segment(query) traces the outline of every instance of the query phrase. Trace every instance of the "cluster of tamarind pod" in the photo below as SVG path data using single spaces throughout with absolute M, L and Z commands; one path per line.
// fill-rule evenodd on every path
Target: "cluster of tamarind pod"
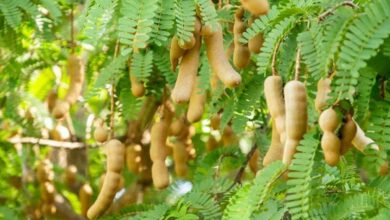
M 47 159 L 41 161 L 40 162 L 37 167 L 36 172 L 37 179 L 40 186 L 40 192 L 42 204 L 41 205 L 41 210 L 44 216 L 51 216 L 55 214 L 57 210 L 56 209 L 55 202 L 56 190 L 53 183 L 54 177 L 53 164 Z

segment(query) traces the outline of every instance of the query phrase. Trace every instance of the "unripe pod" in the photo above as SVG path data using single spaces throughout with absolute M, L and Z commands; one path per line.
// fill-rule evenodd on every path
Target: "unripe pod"
M 342 135 L 341 142 L 341 153 L 342 155 L 345 154 L 352 145 L 352 141 L 355 136 L 357 131 L 357 127 L 355 123 L 352 119 L 351 115 L 347 115 L 347 117 L 346 121 L 341 129 L 341 137 Z
M 256 16 L 267 14 L 269 10 L 269 5 L 268 0 L 240 0 L 242 6 L 252 14 Z
M 256 149 L 251 158 L 250 159 L 248 164 L 250 169 L 252 172 L 252 173 L 256 174 L 258 170 L 258 158 L 260 157 L 260 153 L 259 149 Z
M 105 145 L 107 156 L 107 170 L 112 172 L 119 173 L 122 171 L 124 165 L 125 155 L 125 147 L 119 140 L 113 139 L 109 141 L 105 144 Z
M 166 166 L 165 161 L 159 160 L 155 161 L 154 160 L 152 167 L 152 177 L 154 186 L 158 189 L 162 189 L 167 187 L 169 184 L 169 176 L 168 169 Z
M 204 38 L 206 46 L 206 50 L 208 58 L 212 71 L 217 74 L 218 78 L 223 82 L 225 86 L 230 87 L 235 87 L 239 85 L 241 81 L 241 77 L 232 67 L 229 63 L 224 51 L 223 44 L 223 40 L 222 29 L 219 25 L 215 32 L 209 36 L 205 36 Z
M 138 173 L 141 161 L 141 155 L 142 147 L 138 144 L 132 144 L 126 148 L 126 161 L 128 170 L 134 173 Z
M 327 103 L 328 95 L 331 91 L 331 86 L 330 88 L 331 82 L 332 81 L 328 78 L 324 78 L 326 79 L 320 79 L 317 84 L 317 93 L 315 101 L 315 107 L 318 113 L 319 112 L 320 112 L 326 107 Z
M 91 204 L 91 203 L 93 192 L 91 187 L 87 182 L 80 187 L 79 194 L 80 205 L 81 207 L 81 212 L 82 216 L 86 217 L 87 216 L 87 212 Z
M 285 138 L 286 138 L 285 131 L 285 103 L 282 92 L 283 90 L 283 84 L 281 76 L 270 76 L 265 79 L 264 84 L 264 92 L 266 100 L 267 105 L 270 112 L 270 114 L 274 121 L 276 131 L 280 134 L 280 143 L 284 144 Z
M 199 83 L 200 85 L 199 77 L 197 77 L 197 83 L 194 84 L 194 88 L 192 90 L 192 94 L 190 100 L 188 109 L 187 113 L 187 117 L 188 121 L 192 123 L 196 122 L 200 120 L 203 114 L 206 100 L 207 98 L 206 92 L 204 90 L 198 89 Z
M 52 112 L 53 116 L 57 119 L 63 118 L 68 112 L 70 108 L 70 106 L 68 102 L 67 101 L 57 100 L 56 104 Z
M 103 143 L 107 141 L 109 133 L 108 129 L 104 126 L 98 126 L 95 128 L 94 135 L 94 139 L 98 142 Z
M 272 134 L 271 143 L 267 152 L 263 160 L 263 165 L 266 166 L 277 160 L 282 160 L 283 158 L 283 145 L 280 141 L 280 137 L 278 131 L 277 133 L 276 124 L 273 120 L 272 127 Z
M 336 130 L 340 123 L 336 112 L 331 108 L 329 108 L 321 113 L 319 120 L 319 125 L 321 129 L 322 129 L 324 133 L 321 140 L 321 145 L 324 152 L 325 160 L 328 165 L 333 166 L 337 165 L 340 159 L 340 151 L 341 143 L 339 139 L 334 132 Z
M 290 164 L 297 147 L 304 134 L 306 133 L 308 117 L 307 112 L 307 104 L 306 89 L 304 83 L 294 80 L 287 83 L 284 89 L 286 116 L 286 125 L 285 123 L 286 131 L 286 141 L 284 149 L 283 159 L 283 163 Z
M 87 216 L 89 219 L 93 219 L 99 217 L 104 214 L 104 212 L 108 209 L 112 202 L 114 198 L 121 180 L 121 175 L 117 173 L 108 171 L 104 179 L 104 182 L 101 190 L 95 203 L 88 209 Z
M 178 64 L 179 60 L 183 55 L 185 51 L 185 50 L 180 47 L 179 44 L 177 36 L 176 35 L 172 37 L 170 49 L 170 56 L 171 70 L 174 71 L 175 71 Z

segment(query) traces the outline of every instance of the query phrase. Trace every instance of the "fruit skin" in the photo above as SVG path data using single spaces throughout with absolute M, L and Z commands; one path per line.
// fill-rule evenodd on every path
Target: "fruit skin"
M 122 170 L 124 166 L 125 154 L 125 147 L 119 140 L 113 139 L 109 141 L 105 144 L 105 145 L 107 157 L 107 170 L 111 172 L 120 173 Z
M 222 29 L 219 24 L 216 30 L 213 34 L 204 37 L 206 48 L 207 56 L 212 70 L 224 84 L 225 86 L 230 87 L 236 87 L 240 84 L 241 80 L 241 76 L 233 69 L 228 60 L 224 52 L 223 41 Z
M 95 128 L 94 135 L 94 139 L 98 142 L 103 143 L 107 141 L 109 133 L 107 128 L 104 126 L 98 126 Z
M 189 105 L 187 113 L 187 120 L 192 123 L 199 121 L 201 119 L 204 112 L 205 105 L 207 97 L 207 95 L 205 91 L 201 89 L 199 89 L 200 83 L 199 77 L 196 78 L 196 82 L 194 85 L 190 99 Z
M 218 143 L 214 136 L 210 134 L 210 135 L 206 144 L 206 148 L 208 152 L 210 152 L 218 147 Z
M 173 145 L 173 159 L 175 163 L 175 171 L 176 175 L 180 177 L 184 177 L 187 175 L 188 171 L 187 160 L 188 162 L 188 156 L 185 143 L 184 144 L 182 140 L 177 140 Z
M 253 37 L 254 38 L 249 39 L 248 44 L 249 51 L 256 54 L 260 53 L 261 49 L 262 46 L 264 42 L 264 38 L 262 33 L 258 33 L 258 34 Z M 255 16 L 251 16 L 248 21 L 248 25 L 251 26 L 256 18 Z
M 171 69 L 172 71 L 176 71 L 176 68 L 179 62 L 179 60 L 183 55 L 185 51 L 185 50 L 180 47 L 179 44 L 177 36 L 176 35 L 172 37 L 170 48 L 170 59 Z
M 89 208 L 87 212 L 87 216 L 89 219 L 93 219 L 98 217 L 104 214 L 104 212 L 108 209 L 112 202 L 114 198 L 121 180 L 121 175 L 117 173 L 109 171 L 108 171 L 105 176 L 102 188 L 94 204 Z
M 92 197 L 93 193 L 93 191 L 89 183 L 84 183 L 80 188 L 79 193 L 79 197 L 81 208 L 81 212 L 82 216 L 86 217 L 87 216 L 87 212 L 91 204 Z
M 53 116 L 57 119 L 63 118 L 68 112 L 70 108 L 70 104 L 66 101 L 61 100 L 57 100 L 55 107 L 54 107 L 52 112 Z
M 364 152 L 365 148 L 368 146 L 373 149 L 375 150 L 379 150 L 379 146 L 370 138 L 365 135 L 365 133 L 358 124 L 354 121 L 354 122 L 356 125 L 357 129 L 356 134 L 352 141 L 353 146 L 357 149 L 362 152 Z
M 139 173 L 140 166 L 141 160 L 141 153 L 142 149 L 141 145 L 137 144 L 130 144 L 130 145 L 126 147 L 126 162 L 128 170 L 136 174 Z
M 240 38 L 242 37 L 242 34 L 245 30 L 245 26 L 243 21 L 242 21 L 244 13 L 244 11 L 241 7 L 236 10 L 235 16 L 235 20 L 233 29 L 234 35 L 234 47 L 233 58 L 233 62 L 236 68 L 241 69 L 245 67 L 249 64 L 250 60 L 250 52 L 247 45 L 245 45 L 240 42 Z
M 265 156 L 264 157 L 263 162 L 263 166 L 266 166 L 277 160 L 282 160 L 283 158 L 283 149 L 284 149 L 283 145 L 280 141 L 280 136 L 278 132 L 277 131 L 276 126 L 274 121 L 272 121 L 272 134 L 271 143 Z
M 355 123 L 352 119 L 351 115 L 348 114 L 346 117 L 346 121 L 342 127 L 341 130 L 341 154 L 344 155 L 352 146 L 352 141 L 355 136 L 357 131 L 357 127 Z
M 77 55 L 73 54 L 70 54 L 68 58 L 67 68 L 70 79 L 70 83 L 68 91 L 65 97 L 65 99 L 70 105 L 74 104 L 77 100 L 81 93 L 84 80 L 85 76 L 84 70 L 84 66 L 81 59 Z
M 158 161 L 154 161 L 152 167 L 152 177 L 154 186 L 158 189 L 162 189 L 166 188 L 169 184 L 169 176 L 168 169 L 165 163 L 165 161 L 159 160 Z
M 269 5 L 268 0 L 240 0 L 241 3 L 244 8 L 249 11 L 252 15 L 257 16 L 267 14 L 269 10 Z
M 285 126 L 286 130 L 286 139 L 283 156 L 283 164 L 290 164 L 299 142 L 303 137 L 306 132 L 308 119 L 307 110 L 307 98 L 305 85 L 301 81 L 294 80 L 287 83 L 284 89 L 286 116 L 286 122 Z
M 196 40 L 194 36 L 193 35 L 188 39 L 190 40 L 186 41 L 179 40 L 179 47 L 180 47 L 185 50 L 189 50 L 193 48 L 195 45 Z
M 201 39 L 199 33 L 200 30 L 198 30 L 194 33 L 195 39 L 195 46 L 191 49 L 185 52 L 182 59 L 179 67 L 179 71 L 177 79 L 171 95 L 172 99 L 175 103 L 180 103 L 189 102 L 195 82 L 197 73 L 198 73 L 199 61 L 201 43 Z
M 270 76 L 265 79 L 264 84 L 264 92 L 266 101 L 270 114 L 273 119 L 273 124 L 275 124 L 275 128 L 278 133 L 280 137 L 280 143 L 284 144 L 286 138 L 285 129 L 286 131 L 285 124 L 286 116 L 285 103 L 282 92 L 283 92 L 283 82 L 281 76 Z
M 321 139 L 321 146 L 323 150 L 325 158 L 326 163 L 331 166 L 336 166 L 340 159 L 340 155 L 341 141 L 334 132 L 340 124 L 340 122 L 336 112 L 333 108 L 329 108 L 321 113 L 319 120 L 319 125 L 321 129 L 324 133 Z
M 330 88 L 331 82 L 332 81 L 328 78 L 324 78 L 326 79 L 320 79 L 317 84 L 317 94 L 315 100 L 315 110 L 316 108 L 317 112 L 320 112 L 326 107 L 327 103 L 328 95 L 331 91 L 331 86 Z

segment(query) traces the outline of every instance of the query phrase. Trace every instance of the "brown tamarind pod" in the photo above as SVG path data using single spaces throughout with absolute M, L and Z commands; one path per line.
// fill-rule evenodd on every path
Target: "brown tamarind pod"
M 249 167 L 252 172 L 252 173 L 256 174 L 259 168 L 258 165 L 258 160 L 260 156 L 260 152 L 259 149 L 256 149 L 253 154 L 248 163 Z
M 269 9 L 269 4 L 268 0 L 240 0 L 242 6 L 252 14 L 255 16 L 263 15 L 268 13 Z
M 379 172 L 379 173 L 381 176 L 385 176 L 389 174 L 389 167 L 388 162 L 385 162 L 385 163 L 381 165 Z
M 183 55 L 185 52 L 186 51 L 179 46 L 179 41 L 176 35 L 172 37 L 170 48 L 170 57 L 171 69 L 172 71 L 176 71 L 176 68 L 179 62 L 179 60 Z
M 262 33 L 258 33 L 252 38 L 248 40 L 248 45 L 249 51 L 256 54 L 260 53 L 261 49 L 262 46 L 264 42 L 264 38 Z M 251 16 L 248 21 L 248 25 L 251 26 L 256 18 L 255 16 Z
M 217 75 L 215 74 L 217 73 L 212 72 L 211 74 L 210 81 L 210 85 L 211 91 L 215 91 L 217 89 L 220 82 L 220 81 Z
M 52 203 L 54 202 L 55 194 L 55 188 L 53 184 L 51 182 L 47 181 L 41 184 L 40 185 L 40 190 L 42 201 L 44 201 L 46 203 Z
M 106 126 L 102 125 L 100 125 L 96 127 L 94 133 L 94 138 L 97 142 L 102 143 L 106 142 L 108 138 L 109 132 Z
M 326 107 L 329 94 L 331 91 L 331 79 L 327 78 L 323 79 L 320 79 L 317 84 L 317 94 L 315 100 L 315 107 L 318 113 L 319 112 L 320 112 Z
M 57 211 L 57 210 L 56 206 L 52 203 L 43 203 L 41 208 L 42 210 L 43 215 L 46 216 L 53 216 Z
M 344 155 L 352 146 L 352 141 L 355 136 L 357 131 L 357 127 L 350 114 L 347 114 L 346 118 L 346 122 L 344 124 L 341 129 L 341 155 Z
M 182 141 L 178 140 L 173 145 L 173 157 L 175 164 L 175 171 L 176 175 L 180 177 L 184 177 L 187 175 L 188 171 L 187 165 L 188 157 L 185 144 Z
M 165 161 L 159 160 L 158 161 L 154 161 L 152 167 L 152 177 L 154 186 L 158 189 L 162 189 L 166 188 L 169 184 L 169 176 L 168 169 L 166 166 Z
M 245 45 L 240 42 L 240 38 L 242 37 L 242 34 L 245 30 L 245 26 L 243 20 L 242 22 L 244 11 L 241 7 L 236 10 L 235 16 L 235 20 L 233 29 L 234 39 L 234 47 L 233 58 L 233 62 L 236 68 L 241 69 L 248 65 L 250 61 L 250 52 L 247 45 Z
M 143 82 L 137 79 L 136 74 L 132 68 L 131 65 L 131 61 L 129 60 L 128 64 L 129 72 L 129 76 L 131 85 L 131 89 L 132 93 L 135 97 L 141 97 L 143 96 L 145 92 L 145 88 Z
M 208 59 L 212 70 L 224 84 L 225 86 L 230 87 L 235 87 L 239 85 L 241 81 L 241 77 L 232 67 L 228 61 L 226 54 L 224 53 L 222 27 L 218 25 L 217 30 L 213 34 L 204 37 Z
M 61 100 L 57 100 L 56 104 L 52 112 L 53 116 L 57 119 L 63 118 L 68 112 L 70 108 L 70 104 L 66 101 Z
M 81 59 L 77 56 L 73 54 L 72 54 L 68 56 L 67 70 L 68 68 L 68 73 L 70 77 L 70 83 L 68 91 L 65 97 L 65 99 L 70 105 L 74 104 L 77 100 L 81 93 L 84 80 L 84 66 Z
M 218 130 L 220 125 L 220 122 L 221 118 L 219 114 L 215 114 L 217 115 L 212 116 L 210 120 L 210 127 L 214 130 Z
M 237 144 L 238 140 L 237 136 L 235 135 L 231 126 L 226 126 L 224 130 L 221 138 L 224 146 L 229 146 Z
M 168 170 L 165 164 L 165 160 L 167 155 L 166 142 L 167 137 L 168 133 L 168 124 L 162 121 L 156 123 L 152 126 L 151 133 L 151 138 L 150 157 L 153 162 L 152 167 L 152 177 L 154 186 L 159 189 L 163 189 L 169 185 L 169 175 Z
M 69 186 L 73 186 L 77 181 L 77 176 L 78 170 L 76 166 L 74 165 L 70 165 L 65 168 L 65 183 Z
M 191 123 L 197 122 L 201 119 L 204 112 L 205 105 L 207 97 L 207 95 L 205 91 L 201 89 L 199 89 L 200 84 L 199 77 L 197 77 L 196 82 L 193 89 L 192 90 L 192 95 L 191 95 L 188 109 L 187 114 L 187 120 Z
M 336 166 L 338 163 L 340 159 L 340 152 L 341 144 L 340 140 L 334 132 L 336 130 L 340 123 L 337 114 L 335 110 L 331 108 L 327 109 L 321 113 L 319 120 L 319 125 L 321 129 L 324 133 L 321 139 L 321 146 L 323 150 L 325 158 L 326 163 L 331 166 Z
M 57 98 L 58 96 L 56 91 L 55 90 L 51 90 L 48 94 L 46 99 L 47 101 L 47 105 L 49 113 L 53 113 L 52 112 L 56 104 Z
M 182 117 L 175 119 L 170 125 L 169 130 L 170 135 L 176 136 L 180 134 L 185 128 L 184 118 Z
M 81 209 L 81 215 L 85 217 L 87 216 L 87 212 L 90 207 L 92 199 L 93 193 L 93 191 L 89 183 L 84 183 L 80 188 L 79 193 L 79 197 Z
M 187 41 L 179 40 L 179 46 L 184 50 L 188 50 L 192 49 L 195 45 L 196 40 L 194 36 L 192 35 Z
M 38 181 L 41 183 L 48 181 L 50 182 L 54 180 L 53 164 L 47 159 L 41 161 L 40 162 L 37 167 L 37 171 L 36 173 Z
M 66 141 L 70 140 L 70 133 L 68 128 L 60 124 L 58 124 L 49 132 L 51 139 L 58 141 Z
M 130 144 L 126 149 L 126 161 L 128 170 L 132 172 L 137 174 L 139 171 L 141 160 L 141 153 L 142 149 L 141 145 L 137 144 Z
M 272 123 L 272 136 L 270 145 L 266 154 L 264 157 L 263 162 L 263 166 L 266 166 L 277 160 L 282 160 L 283 158 L 283 152 L 284 148 L 283 145 L 280 140 L 280 136 L 276 128 L 276 124 L 273 120 Z
M 200 39 L 197 35 L 196 45 L 190 50 L 186 52 L 183 56 L 181 63 L 180 63 L 178 76 L 171 96 L 174 102 L 179 103 L 188 102 L 191 96 L 192 90 L 195 83 L 196 77 L 198 71 L 199 61 L 200 46 L 201 44 Z
M 120 173 L 122 170 L 124 165 L 125 155 L 125 147 L 120 141 L 115 139 L 112 139 L 105 144 L 105 145 L 107 157 L 107 170 L 113 172 Z
M 102 188 L 94 204 L 88 209 L 87 214 L 87 218 L 92 219 L 97 218 L 104 214 L 104 212 L 108 209 L 112 202 L 114 198 L 116 193 L 122 177 L 119 173 L 108 171 L 105 176 Z
M 305 84 L 297 80 L 293 80 L 288 82 L 284 88 L 285 106 L 286 111 L 285 114 L 285 123 L 286 139 L 283 156 L 283 164 L 290 164 L 299 142 L 303 137 L 306 132 L 308 120 L 307 107 L 307 98 Z
M 214 136 L 212 135 L 210 135 L 206 144 L 206 148 L 208 152 L 209 152 L 217 148 L 218 147 L 218 143 Z

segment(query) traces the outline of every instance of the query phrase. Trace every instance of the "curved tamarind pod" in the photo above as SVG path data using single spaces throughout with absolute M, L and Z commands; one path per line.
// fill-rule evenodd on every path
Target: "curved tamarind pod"
M 348 114 L 346 117 L 346 121 L 342 127 L 341 130 L 341 155 L 344 155 L 352 146 L 352 141 L 355 136 L 357 131 L 357 127 L 355 123 L 352 119 L 351 115 Z
M 52 112 L 53 116 L 57 119 L 63 118 L 68 112 L 70 108 L 70 104 L 66 101 L 61 100 L 57 100 L 56 104 Z
M 70 105 L 74 104 L 77 100 L 81 93 L 84 80 L 84 66 L 81 59 L 77 56 L 73 54 L 71 54 L 68 58 L 68 63 L 67 65 L 68 71 L 70 78 L 70 85 L 67 93 L 65 97 L 65 99 Z
M 261 33 L 257 33 L 253 38 L 249 39 L 248 44 L 249 51 L 256 54 L 259 53 L 260 53 L 262 45 L 263 45 L 264 41 L 263 34 Z M 256 18 L 255 16 L 251 16 L 248 21 L 248 25 L 251 26 Z
M 286 112 L 285 107 L 285 103 L 282 92 L 283 90 L 283 84 L 281 76 L 270 76 L 265 79 L 264 84 L 264 92 L 268 109 L 269 109 L 271 117 L 273 118 L 276 130 L 279 134 L 281 143 L 284 144 L 286 138 L 285 131 L 285 116 Z
M 174 71 L 175 71 L 177 66 L 179 62 L 179 60 L 183 55 L 185 51 L 185 50 L 180 47 L 179 45 L 179 41 L 176 35 L 172 37 L 170 49 L 170 56 L 171 70 Z
M 320 79 L 317 84 L 317 94 L 315 100 L 315 107 L 318 113 L 319 112 L 320 112 L 326 107 L 327 103 L 328 95 L 331 91 L 331 79 L 327 78 L 323 79 Z
M 128 170 L 134 173 L 138 173 L 139 171 L 141 160 L 141 153 L 142 149 L 141 145 L 137 144 L 130 144 L 126 149 L 126 161 Z
M 269 9 L 269 5 L 268 0 L 240 0 L 242 6 L 252 14 L 255 16 L 263 15 L 268 13 Z
M 245 26 L 243 21 L 242 20 L 244 12 L 244 11 L 241 7 L 236 10 L 235 16 L 235 20 L 233 29 L 234 37 L 234 47 L 233 58 L 233 62 L 236 68 L 241 69 L 248 65 L 250 61 L 250 53 L 248 48 L 247 45 L 242 44 L 239 40 L 242 36 L 242 34 L 245 30 Z
M 89 219 L 93 219 L 99 217 L 104 214 L 104 212 L 108 209 L 112 202 L 114 198 L 116 193 L 122 177 L 119 173 L 108 171 L 105 176 L 104 180 L 103 185 L 95 203 L 89 208 L 87 212 L 87 216 Z
M 112 172 L 119 173 L 121 172 L 124 166 L 125 154 L 125 147 L 120 141 L 115 139 L 112 139 L 105 144 L 105 145 L 107 156 L 107 170 Z
M 249 167 L 252 172 L 252 173 L 256 174 L 258 170 L 258 160 L 260 156 L 260 152 L 259 149 L 256 149 L 249 161 L 248 163 Z
M 263 162 L 263 166 L 266 166 L 277 160 L 282 160 L 283 158 L 283 145 L 280 140 L 280 136 L 276 128 L 276 124 L 275 121 L 272 121 L 272 136 L 270 145 L 266 154 L 264 157 Z
M 95 128 L 94 135 L 94 139 L 98 142 L 103 143 L 107 141 L 109 133 L 108 129 L 104 126 L 98 126 Z
M 198 82 L 194 84 L 194 88 L 192 90 L 192 95 L 191 95 L 188 109 L 187 114 L 187 118 L 189 122 L 193 123 L 198 121 L 201 119 L 204 112 L 205 103 L 207 98 L 207 95 L 205 91 L 198 88 L 199 84 L 200 84 L 199 77 L 197 77 L 196 81 Z
M 294 80 L 287 83 L 284 89 L 285 103 L 285 107 L 286 111 L 285 115 L 286 119 L 285 127 L 286 131 L 286 140 L 284 150 L 283 159 L 283 163 L 290 164 L 297 147 L 304 134 L 306 133 L 308 117 L 307 112 L 307 101 L 306 90 L 305 86 L 301 81 Z
M 192 35 L 189 39 L 188 41 L 179 40 L 179 46 L 184 50 L 188 50 L 192 49 L 195 45 L 196 40 L 194 36 Z
M 79 197 L 81 209 L 81 215 L 85 217 L 87 216 L 87 212 L 91 204 L 92 197 L 93 195 L 93 191 L 89 183 L 84 183 L 80 188 L 79 193 Z
M 166 188 L 169 184 L 169 176 L 168 169 L 166 166 L 165 161 L 159 160 L 155 161 L 154 161 L 152 165 L 152 177 L 154 186 L 158 189 L 162 189 Z
M 131 89 L 132 93 L 135 97 L 142 97 L 145 93 L 145 88 L 143 83 L 137 79 L 137 77 L 133 75 L 135 74 L 130 74 Z
M 365 135 L 365 133 L 355 121 L 354 121 L 357 129 L 356 134 L 352 141 L 353 146 L 360 151 L 361 151 L 362 153 L 369 144 L 371 148 L 375 150 L 379 150 L 379 146 L 370 138 Z
M 194 83 L 195 85 L 196 76 L 198 71 L 199 63 L 200 48 L 201 44 L 201 39 L 197 33 L 195 36 L 196 40 L 196 44 L 192 49 L 187 51 L 184 55 L 180 63 L 178 76 L 171 96 L 173 101 L 177 103 L 181 103 L 189 101 L 193 88 Z
M 204 38 L 206 46 L 206 50 L 209 62 L 212 70 L 224 84 L 225 86 L 230 87 L 235 87 L 239 85 L 241 81 L 241 76 L 233 69 L 228 60 L 224 52 L 223 43 L 222 27 L 219 25 L 217 30 L 209 36 L 205 36 Z

